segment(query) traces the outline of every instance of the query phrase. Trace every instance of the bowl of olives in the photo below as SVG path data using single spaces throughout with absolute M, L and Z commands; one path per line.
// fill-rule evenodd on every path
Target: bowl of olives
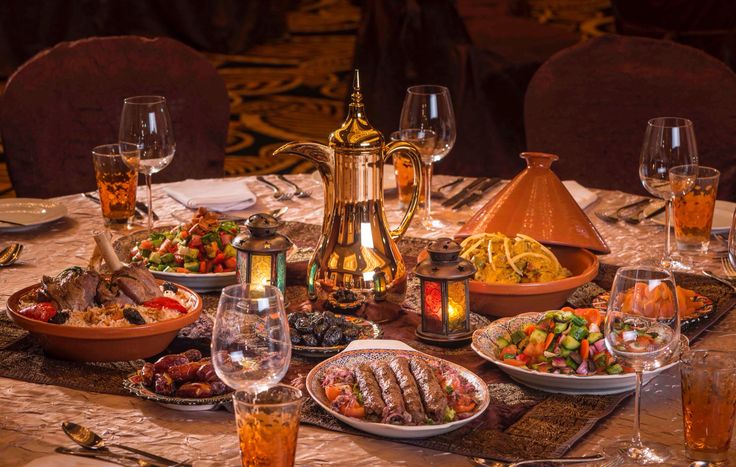
M 339 353 L 351 342 L 358 339 L 379 339 L 383 332 L 378 325 L 368 320 L 353 316 L 336 314 L 328 311 L 321 312 L 293 312 L 288 315 L 288 320 L 293 353 L 303 356 L 312 357 L 327 357 Z

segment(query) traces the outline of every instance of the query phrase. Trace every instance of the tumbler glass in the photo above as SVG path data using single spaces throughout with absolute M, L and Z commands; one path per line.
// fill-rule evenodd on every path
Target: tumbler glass
M 301 390 L 291 386 L 280 384 L 259 393 L 240 391 L 236 392 L 233 398 L 240 444 L 241 458 L 243 467 L 282 467 L 293 466 L 298 434 L 300 411 L 303 399 Z
M 687 456 L 694 460 L 713 462 L 726 461 L 733 431 L 736 408 L 736 352 L 730 352 L 710 350 L 690 350 L 683 354 L 680 365 L 684 430 Z
M 94 147 L 92 154 L 96 180 L 99 193 L 99 198 L 105 225 L 109 226 L 113 224 L 128 224 L 132 222 L 135 211 L 137 180 L 137 172 L 126 164 L 122 156 L 121 149 L 125 152 L 125 145 L 121 146 L 117 144 L 108 144 Z
M 677 248 L 679 252 L 692 254 L 701 253 L 706 254 L 710 243 L 711 231 L 720 172 L 714 168 L 699 166 L 697 170 L 697 176 L 694 181 L 684 183 L 692 183 L 690 191 L 675 196 L 673 203 L 674 228 Z M 672 182 L 677 184 L 678 178 L 677 170 L 673 169 L 670 174 Z

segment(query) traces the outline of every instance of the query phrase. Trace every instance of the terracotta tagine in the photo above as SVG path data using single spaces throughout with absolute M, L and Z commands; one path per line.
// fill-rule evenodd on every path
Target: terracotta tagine
M 559 179 L 550 168 L 551 164 L 559 158 L 555 155 L 535 152 L 523 152 L 520 157 L 526 159 L 527 167 L 471 218 L 456 234 L 456 238 L 463 238 L 473 234 L 484 232 L 501 232 L 509 237 L 520 233 L 530 236 L 543 244 L 585 248 L 599 254 L 610 254 L 610 249 L 592 223 Z

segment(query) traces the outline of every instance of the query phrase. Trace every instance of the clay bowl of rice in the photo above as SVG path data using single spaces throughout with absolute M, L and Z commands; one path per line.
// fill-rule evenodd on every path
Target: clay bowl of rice
M 202 310 L 202 298 L 187 287 L 179 286 L 176 292 L 165 291 L 165 295 L 177 299 L 187 310 L 186 314 L 168 309 L 161 310 L 138 305 L 134 307 L 145 320 L 145 324 L 132 325 L 122 317 L 122 310 L 114 307 L 92 307 L 85 310 L 73 310 L 64 324 L 53 324 L 29 318 L 18 312 L 33 301 L 32 297 L 41 284 L 36 284 L 25 288 L 11 295 L 7 303 L 7 314 L 14 323 L 36 336 L 47 355 L 64 360 L 95 362 L 125 361 L 150 357 L 162 352 L 173 341 L 180 329 L 198 320 Z
M 560 308 L 574 290 L 596 277 L 599 265 L 598 258 L 587 249 L 562 246 L 545 246 L 530 237 L 523 235 L 508 237 L 501 234 L 484 234 L 469 236 L 461 242 L 461 256 L 474 264 L 478 271 L 469 282 L 470 310 L 476 313 L 497 317 L 506 317 L 528 312 L 539 312 Z M 422 252 L 418 260 L 423 260 L 427 252 Z

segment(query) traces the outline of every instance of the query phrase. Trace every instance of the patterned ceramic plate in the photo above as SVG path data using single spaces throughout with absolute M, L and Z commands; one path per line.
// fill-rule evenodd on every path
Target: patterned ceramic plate
M 614 375 L 593 375 L 587 376 L 543 373 L 521 367 L 512 366 L 501 361 L 497 356 L 499 349 L 496 343 L 499 338 L 522 328 L 528 324 L 538 322 L 545 313 L 524 313 L 513 317 L 500 319 L 483 329 L 476 330 L 473 335 L 472 348 L 481 357 L 495 364 L 513 379 L 520 383 L 542 391 L 570 394 L 596 394 L 600 395 L 613 394 L 634 390 L 636 378 L 634 373 L 629 373 Z M 660 372 L 677 364 L 679 360 L 679 352 L 671 358 L 669 363 L 655 370 L 644 372 L 644 385 Z M 680 351 L 689 347 L 688 339 L 681 334 Z
M 702 319 L 706 318 L 713 309 L 713 304 L 712 300 L 705 296 L 696 292 L 695 296 L 690 299 L 695 303 L 701 303 L 702 306 L 687 315 L 681 316 L 681 326 L 688 326 L 698 322 Z M 610 297 L 610 292 L 605 292 L 592 299 L 592 306 L 603 313 L 607 311 L 608 304 Z
M 185 286 L 197 292 L 219 291 L 224 287 L 236 283 L 236 272 L 208 273 L 204 274 L 194 273 L 182 273 L 151 271 L 156 278 Z M 147 231 L 143 230 L 116 239 L 113 243 L 113 248 L 118 257 L 125 263 L 130 262 L 130 251 L 137 243 L 149 236 Z M 174 226 L 166 226 L 158 227 L 153 231 L 162 232 L 171 230 Z
M 137 397 L 147 400 L 153 401 L 165 407 L 176 410 L 183 411 L 197 411 L 216 410 L 223 406 L 232 402 L 232 391 L 224 394 L 208 398 L 185 398 L 161 395 L 154 392 L 147 388 L 141 383 L 134 380 L 136 373 L 133 373 L 126 378 L 123 383 L 124 388 Z
M 476 375 L 465 368 L 448 361 L 415 351 L 390 349 L 366 349 L 364 350 L 348 350 L 320 363 L 311 370 L 306 379 L 306 387 L 311 397 L 326 411 L 341 421 L 355 428 L 375 435 L 394 438 L 424 438 L 449 432 L 460 428 L 479 416 L 486 410 L 490 400 L 490 396 L 486 383 Z M 389 360 L 400 356 L 412 359 L 421 359 L 433 365 L 445 364 L 454 368 L 475 387 L 479 403 L 475 413 L 467 419 L 435 425 L 408 426 L 369 422 L 354 418 L 345 416 L 332 409 L 320 383 L 327 369 L 332 366 L 337 365 L 351 368 L 362 363 L 368 363 L 379 360 Z
M 374 322 L 357 317 L 347 315 L 335 314 L 336 317 L 345 319 L 349 323 L 359 327 L 360 331 L 358 339 L 379 339 L 383 333 L 382 329 Z M 292 345 L 292 353 L 306 357 L 323 358 L 337 354 L 346 348 L 347 344 L 332 346 L 317 346 L 317 347 L 301 345 Z M 258 329 L 258 324 L 256 331 L 262 333 L 262 329 Z

